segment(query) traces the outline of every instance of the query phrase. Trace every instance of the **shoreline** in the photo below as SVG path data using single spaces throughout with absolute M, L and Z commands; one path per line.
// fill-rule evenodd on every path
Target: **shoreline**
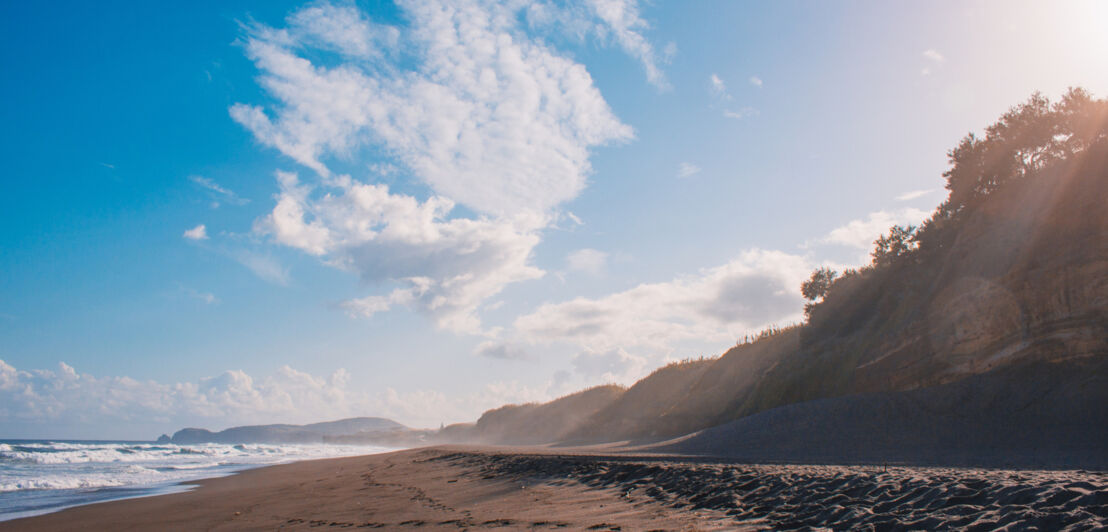
M 565 449 L 514 447 L 438 446 L 359 456 L 311 460 L 249 469 L 227 476 L 187 482 L 195 487 L 189 491 L 84 505 L 48 514 L 0 522 L 0 530 L 186 530 L 301 530 L 325 525 L 329 527 L 448 530 L 472 528 L 638 530 L 782 529 L 826 526 L 846 528 L 883 524 L 896 527 L 1000 527 L 1008 525 L 1062 528 L 1076 524 L 1095 528 L 1108 526 L 1108 472 L 905 467 L 744 464 L 693 457 L 615 453 L 610 449 Z
M 132 491 L 137 492 L 131 495 L 112 496 L 108 495 L 103 498 L 93 499 L 86 502 L 77 502 L 56 507 L 15 512 L 7 515 L 0 515 L 0 524 L 12 521 L 37 517 L 51 514 L 75 508 L 91 505 L 181 493 L 196 489 L 195 482 L 202 480 L 213 479 L 235 474 L 233 470 L 226 475 L 207 477 L 200 479 L 173 481 L 168 481 L 164 483 L 138 487 L 129 487 L 125 486 L 96 488 L 97 492 L 124 491 Z
M 535 485 L 511 479 L 489 479 L 468 466 L 460 468 L 439 459 L 459 453 L 469 456 L 542 451 L 534 448 L 495 448 L 475 446 L 436 446 L 357 456 L 325 458 L 251 468 L 223 476 L 182 482 L 179 486 L 190 486 L 186 491 L 106 501 L 71 507 L 47 514 L 0 521 L 0 530 L 176 530 L 213 529 L 239 530 L 306 529 L 322 525 L 368 528 L 416 527 L 434 529 L 515 526 L 518 520 L 507 515 L 517 515 L 536 493 Z M 686 530 L 715 529 L 702 526 L 704 519 L 696 516 L 665 517 L 665 508 L 658 505 L 647 510 L 632 507 L 610 490 L 582 490 L 574 485 L 546 490 L 556 508 L 576 508 L 571 521 L 546 519 L 550 513 L 540 509 L 527 528 L 586 528 L 575 520 L 585 519 L 605 530 L 613 529 L 605 519 L 614 515 L 639 523 L 659 523 L 661 529 Z M 473 508 L 456 509 L 428 496 L 428 484 L 436 485 L 435 495 L 449 492 L 475 504 Z M 431 514 L 458 512 L 462 518 L 431 520 Z M 342 518 L 374 516 L 392 517 L 385 521 Z M 367 509 L 369 498 L 377 507 Z
M 0 522 L 47 514 L 85 505 L 174 493 L 192 489 L 199 481 L 227 476 L 249 469 L 313 459 L 344 456 L 358 456 L 396 450 L 373 446 L 329 445 L 251 444 L 241 445 L 205 444 L 186 446 L 112 440 L 89 441 L 75 440 L 62 441 L 44 440 L 0 440 L 0 454 L 3 462 L 0 475 Z

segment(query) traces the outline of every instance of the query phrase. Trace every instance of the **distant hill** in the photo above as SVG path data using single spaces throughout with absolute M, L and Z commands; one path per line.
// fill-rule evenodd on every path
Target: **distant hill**
M 478 440 L 487 442 L 511 444 L 534 444 L 555 441 L 577 429 L 581 424 L 601 410 L 608 407 L 625 393 L 624 387 L 615 385 L 606 385 L 591 388 L 542 404 L 509 405 L 485 412 L 472 428 Z
M 304 425 L 296 425 L 282 424 L 234 427 L 215 432 L 200 428 L 186 428 L 178 431 L 171 437 L 164 435 L 157 441 L 165 443 L 183 444 L 214 443 L 236 444 L 243 443 L 269 443 L 294 444 L 321 443 L 338 437 L 360 435 L 367 441 L 373 438 L 385 439 L 407 434 L 413 430 L 392 420 L 373 417 L 361 417 Z
M 515 405 L 507 405 L 485 412 L 476 423 L 447 426 L 433 436 L 433 441 L 444 443 L 462 442 L 523 445 L 548 443 L 562 439 L 603 408 L 607 407 L 624 394 L 625 389 L 617 385 L 602 385 L 583 390 L 542 404 L 534 403 Z

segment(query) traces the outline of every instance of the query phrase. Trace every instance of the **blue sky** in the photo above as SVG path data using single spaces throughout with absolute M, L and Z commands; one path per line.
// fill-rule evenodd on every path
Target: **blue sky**
M 1068 85 L 1108 93 L 1108 10 L 1103 2 L 750 3 L 607 0 L 549 3 L 412 0 L 395 3 L 199 2 L 177 7 L 127 2 L 45 7 L 26 3 L 0 7 L 0 131 L 4 173 L 0 215 L 0 437 L 149 437 L 187 425 L 207 426 L 381 415 L 418 427 L 468 420 L 501 403 L 549 399 L 602 381 L 629 383 L 669 360 L 720 353 L 744 334 L 800 319 L 799 282 L 814 266 L 860 264 L 873 238 L 890 224 L 916 222 L 941 201 L 945 150 L 1036 90 L 1056 98 Z

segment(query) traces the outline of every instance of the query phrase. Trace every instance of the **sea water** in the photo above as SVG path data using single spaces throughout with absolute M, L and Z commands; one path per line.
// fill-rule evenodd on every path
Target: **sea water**
M 247 468 L 310 459 L 371 454 L 389 450 L 381 447 L 316 444 L 312 445 L 256 444 L 205 444 L 183 445 L 122 441 L 90 441 L 0 440 L 0 521 L 46 513 L 77 505 L 188 490 L 187 481 L 227 475 Z

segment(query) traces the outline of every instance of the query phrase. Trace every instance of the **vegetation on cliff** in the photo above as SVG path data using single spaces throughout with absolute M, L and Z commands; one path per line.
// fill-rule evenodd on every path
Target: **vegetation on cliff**
M 972 218 L 970 214 L 980 209 L 989 196 L 1017 182 L 1048 173 L 1043 170 L 1073 160 L 1097 148 L 1103 149 L 1108 136 L 1108 100 L 1092 98 L 1085 89 L 1071 88 L 1059 102 L 1053 103 L 1037 92 L 1026 102 L 1013 107 L 987 129 L 984 138 L 970 132 L 948 154 L 950 167 L 944 174 L 948 197 L 921 226 L 895 226 L 875 241 L 871 264 L 858 270 L 848 269 L 841 275 L 826 267 L 818 268 L 801 287 L 803 296 L 811 302 L 805 309 L 809 315 L 830 295 L 850 284 L 857 284 L 856 276 L 864 277 L 879 269 L 892 268 L 904 269 L 913 265 L 925 265 L 935 260 L 936 256 L 952 244 L 960 229 Z

